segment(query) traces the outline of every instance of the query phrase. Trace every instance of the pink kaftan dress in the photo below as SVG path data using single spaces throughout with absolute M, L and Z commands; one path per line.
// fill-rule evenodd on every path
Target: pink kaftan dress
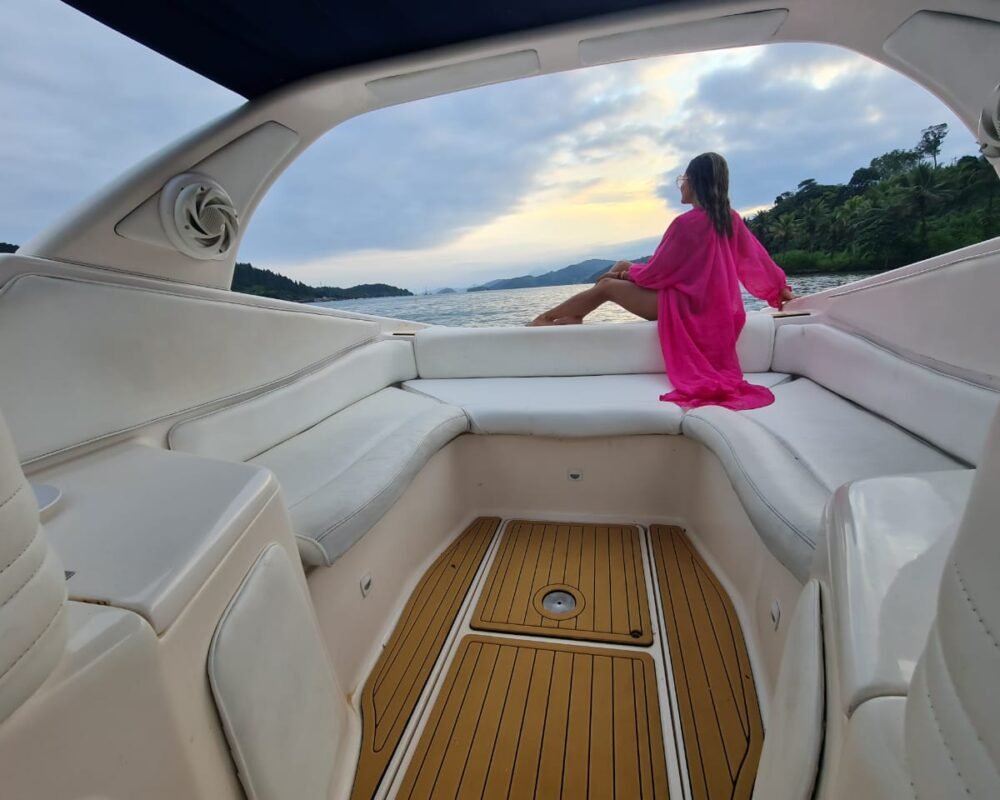
M 746 319 L 740 285 L 773 307 L 779 307 L 781 290 L 787 286 L 786 275 L 746 226 L 737 212 L 732 212 L 732 237 L 718 234 L 706 212 L 697 207 L 673 220 L 648 264 L 632 264 L 627 276 L 639 286 L 658 291 L 658 331 L 667 375 L 674 389 L 659 398 L 689 408 L 705 405 L 719 405 L 740 411 L 770 405 L 775 398 L 769 389 L 746 382 L 737 357 L 736 343 Z

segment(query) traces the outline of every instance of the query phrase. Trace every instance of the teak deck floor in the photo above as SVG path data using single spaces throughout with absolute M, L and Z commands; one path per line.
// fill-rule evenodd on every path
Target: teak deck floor
M 695 551 L 680 527 L 656 525 L 650 527 L 650 536 L 664 614 L 692 794 L 695 800 L 742 799 L 751 797 L 763 740 L 763 728 L 752 673 L 741 627 L 728 594 Z
M 666 663 L 673 673 L 675 711 L 693 800 L 745 800 L 751 796 L 763 739 L 763 729 L 745 642 L 731 600 L 679 527 L 651 525 L 649 541 L 663 614 L 665 663 L 658 648 L 647 652 L 635 645 L 652 643 L 653 627 L 643 565 L 643 539 L 637 526 L 515 521 L 507 525 L 472 615 L 471 626 L 496 633 L 467 635 L 450 648 L 450 665 L 433 702 L 422 709 L 419 739 L 405 745 L 404 767 L 388 777 L 386 772 L 449 636 L 459 619 L 459 612 L 501 522 L 495 518 L 479 518 L 438 558 L 418 584 L 362 693 L 363 745 L 351 800 L 372 799 L 382 782 L 392 780 L 398 798 L 546 798 L 668 798 L 668 768 L 661 723 L 672 716 L 665 707 L 661 712 L 656 672 Z M 538 599 L 554 587 L 573 592 L 579 608 L 573 616 L 546 617 Z M 591 645 L 516 638 L 509 634 L 591 639 Z
M 500 523 L 498 518 L 479 518 L 437 559 L 416 587 L 394 631 L 364 688 L 362 698 L 363 729 L 361 754 L 352 793 L 352 800 L 370 799 L 382 778 L 446 640 L 482 560 Z
M 464 637 L 397 797 L 401 800 L 428 798 L 583 800 L 650 800 L 668 797 L 667 775 L 653 659 L 645 653 L 480 636 Z
M 471 624 L 475 630 L 546 636 L 631 645 L 651 645 L 652 629 L 641 551 L 640 532 L 637 526 L 515 521 L 508 524 Z M 575 595 L 577 606 L 572 616 L 548 614 L 541 605 L 542 595 L 552 590 L 562 590 Z

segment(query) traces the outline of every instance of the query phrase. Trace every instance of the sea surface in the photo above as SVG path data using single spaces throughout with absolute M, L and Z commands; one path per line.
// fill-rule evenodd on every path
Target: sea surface
M 467 327 L 524 325 L 543 311 L 553 306 L 586 287 L 582 285 L 560 286 L 435 295 L 426 295 L 336 301 L 319 304 L 333 308 L 368 314 L 434 324 Z M 797 295 L 807 294 L 838 286 L 862 278 L 864 274 L 844 273 L 791 276 L 790 285 Z M 593 322 L 621 322 L 636 321 L 636 317 L 618 306 L 608 303 L 586 318 Z M 744 292 L 744 302 L 748 310 L 762 308 L 764 303 Z

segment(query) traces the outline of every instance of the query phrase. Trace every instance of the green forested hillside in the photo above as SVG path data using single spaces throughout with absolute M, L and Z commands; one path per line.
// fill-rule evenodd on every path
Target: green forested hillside
M 811 179 L 802 180 L 794 192 L 785 192 L 776 198 L 774 206 L 747 219 L 748 226 L 787 272 L 878 270 L 893 268 L 1000 235 L 1000 179 L 983 157 L 965 156 L 945 166 L 937 162 L 947 131 L 944 124 L 925 128 L 917 145 L 912 150 L 895 150 L 873 159 L 868 166 L 857 169 L 847 184 L 823 185 Z
M 386 284 L 363 284 L 345 289 L 327 286 L 313 287 L 266 269 L 258 268 L 249 263 L 237 262 L 235 269 L 232 287 L 233 291 L 301 302 L 329 300 L 337 300 L 412 295 L 410 291 Z

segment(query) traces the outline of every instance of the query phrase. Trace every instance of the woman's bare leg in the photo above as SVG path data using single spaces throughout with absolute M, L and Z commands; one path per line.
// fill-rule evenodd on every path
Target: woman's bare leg
M 536 318 L 530 325 L 579 324 L 589 314 L 605 302 L 612 301 L 634 314 L 648 320 L 655 320 L 657 316 L 657 292 L 639 286 L 629 281 L 611 278 L 601 280 L 594 286 L 575 295 Z

